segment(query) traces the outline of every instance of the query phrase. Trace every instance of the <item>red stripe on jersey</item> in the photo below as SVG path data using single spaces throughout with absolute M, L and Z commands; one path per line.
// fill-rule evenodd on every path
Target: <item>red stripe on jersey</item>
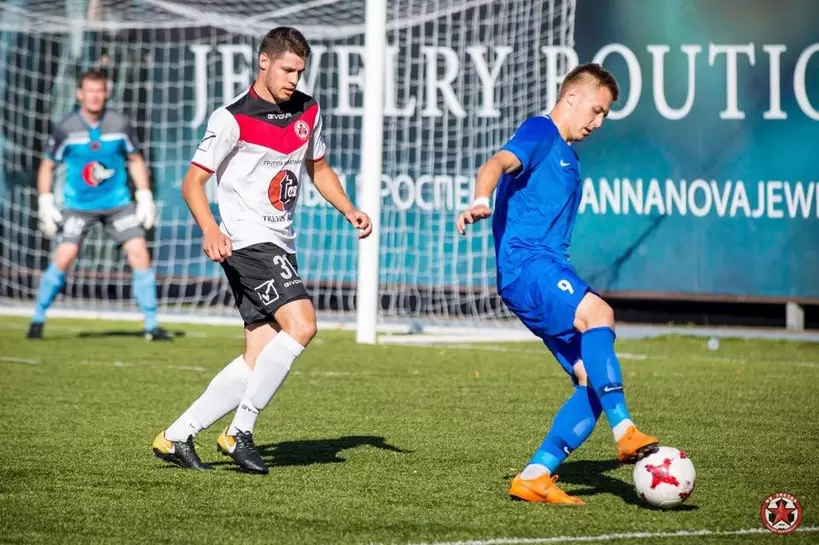
M 214 172 L 215 171 L 199 163 L 192 161 L 191 160 L 191 164 L 213 175 Z
M 245 142 L 265 147 L 286 155 L 289 155 L 308 143 L 313 133 L 314 124 L 318 113 L 318 105 L 314 104 L 299 116 L 294 117 L 291 123 L 284 127 L 279 127 L 257 118 L 241 113 L 233 114 L 240 128 L 239 139 Z M 304 127 L 305 123 L 308 131 L 298 130 Z

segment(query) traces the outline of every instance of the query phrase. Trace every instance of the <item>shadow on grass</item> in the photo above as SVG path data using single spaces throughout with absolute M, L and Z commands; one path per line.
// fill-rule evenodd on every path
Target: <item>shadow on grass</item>
M 144 337 L 145 332 L 141 330 L 109 330 L 105 331 L 79 332 L 76 337 L 85 338 L 110 338 L 121 337 L 140 338 Z M 178 331 L 167 330 L 168 335 L 173 338 L 181 337 L 185 337 L 185 332 L 177 330 Z
M 363 435 L 357 436 L 346 436 L 328 439 L 313 439 L 290 441 L 260 445 L 256 446 L 268 467 L 294 466 L 307 466 L 315 464 L 342 463 L 347 460 L 339 454 L 343 451 L 367 446 L 398 453 L 411 453 L 411 451 L 400 448 L 387 443 L 384 437 Z M 229 466 L 233 469 L 237 469 L 231 460 L 210 463 L 214 466 Z

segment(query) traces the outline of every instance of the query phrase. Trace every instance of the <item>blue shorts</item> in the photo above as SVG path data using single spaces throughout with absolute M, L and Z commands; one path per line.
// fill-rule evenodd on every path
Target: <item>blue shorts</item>
M 500 295 L 506 305 L 523 323 L 533 333 L 542 340 L 564 369 L 574 380 L 573 367 L 581 357 L 581 333 L 574 328 L 576 310 L 586 293 L 594 291 L 580 278 L 569 264 L 557 262 L 551 259 L 543 258 L 524 265 L 517 279 L 502 289 Z

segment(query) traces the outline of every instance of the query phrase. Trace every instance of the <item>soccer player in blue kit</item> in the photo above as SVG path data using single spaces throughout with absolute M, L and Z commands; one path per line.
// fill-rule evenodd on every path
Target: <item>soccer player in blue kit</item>
M 45 236 L 54 236 L 59 232 L 58 243 L 51 263 L 41 278 L 36 298 L 35 309 L 27 335 L 29 339 L 41 339 L 48 309 L 64 285 L 66 273 L 79 253 L 80 246 L 88 231 L 97 223 L 102 223 L 122 249 L 132 270 L 132 292 L 144 317 L 144 335 L 147 340 L 170 340 L 168 333 L 158 325 L 156 284 L 143 229 L 153 227 L 157 211 L 149 185 L 148 170 L 138 149 L 139 144 L 135 131 L 125 116 L 104 107 L 108 96 L 107 79 L 101 72 L 89 71 L 79 76 L 76 95 L 79 107 L 55 125 L 37 175 L 39 225 Z M 62 213 L 55 205 L 52 190 L 55 166 L 59 162 L 66 163 L 65 207 Z M 134 181 L 136 204 L 132 203 L 127 181 L 129 171 Z
M 614 435 L 618 459 L 625 463 L 633 462 L 657 448 L 658 440 L 639 431 L 630 417 L 624 396 L 622 374 L 614 349 L 615 336 L 613 310 L 576 273 L 569 260 L 568 250 L 582 191 L 578 156 L 569 144 L 582 140 L 601 126 L 620 91 L 615 78 L 599 64 L 579 65 L 565 77 L 555 106 L 548 116 L 527 118 L 504 146 L 479 169 L 472 208 L 458 215 L 457 228 L 462 235 L 467 225 L 491 216 L 490 197 L 497 187 L 492 228 L 497 259 L 497 286 L 503 302 L 544 343 L 571 378 L 576 389 L 555 416 L 548 434 L 523 471 L 513 479 L 509 492 L 512 499 L 555 504 L 583 504 L 582 500 L 567 494 L 555 484 L 557 467 L 590 436 L 601 413 L 605 413 Z

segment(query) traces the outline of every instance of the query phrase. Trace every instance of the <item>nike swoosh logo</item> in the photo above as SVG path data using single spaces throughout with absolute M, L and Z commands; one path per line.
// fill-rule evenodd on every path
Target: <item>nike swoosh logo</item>
M 236 447 L 236 443 L 235 440 L 230 440 L 232 439 L 228 436 L 224 436 L 224 440 L 222 441 L 223 445 L 225 448 L 229 453 L 233 453 L 234 452 Z
M 570 163 L 566 162 L 565 162 L 562 160 L 560 160 L 560 166 L 562 167 L 566 167 L 570 165 Z
M 570 449 L 568 447 L 564 446 L 563 449 L 566 455 L 570 455 L 571 453 Z
M 605 386 L 603 389 L 603 391 L 607 393 L 616 391 L 620 391 L 624 389 L 623 388 L 622 386 L 614 387 Z

